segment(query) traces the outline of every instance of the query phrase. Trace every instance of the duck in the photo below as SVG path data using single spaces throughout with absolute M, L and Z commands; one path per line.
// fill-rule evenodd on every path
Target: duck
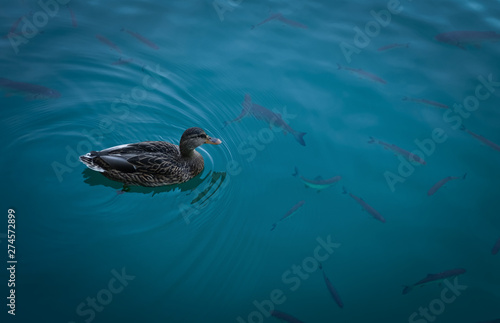
M 180 139 L 179 145 L 161 141 L 147 141 L 116 146 L 99 151 L 92 151 L 80 157 L 80 161 L 92 170 L 99 172 L 109 179 L 124 183 L 124 189 L 130 185 L 154 187 L 184 183 L 197 176 L 204 168 L 204 161 L 202 155 L 194 149 L 204 144 L 218 145 L 222 143 L 221 139 L 214 138 L 207 135 L 204 130 L 198 127 L 193 127 L 185 130 Z

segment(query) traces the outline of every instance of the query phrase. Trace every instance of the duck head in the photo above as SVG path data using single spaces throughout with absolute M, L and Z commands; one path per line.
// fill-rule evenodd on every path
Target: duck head
M 190 156 L 195 148 L 204 144 L 212 144 L 216 145 L 221 144 L 221 139 L 213 138 L 207 135 L 203 129 L 197 127 L 193 127 L 186 130 L 181 137 L 179 146 L 182 156 Z

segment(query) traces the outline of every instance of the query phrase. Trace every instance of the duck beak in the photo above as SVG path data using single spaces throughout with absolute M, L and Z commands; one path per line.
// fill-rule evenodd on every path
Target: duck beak
M 208 137 L 205 142 L 207 144 L 209 144 L 218 145 L 222 143 L 220 139 L 216 138 Z

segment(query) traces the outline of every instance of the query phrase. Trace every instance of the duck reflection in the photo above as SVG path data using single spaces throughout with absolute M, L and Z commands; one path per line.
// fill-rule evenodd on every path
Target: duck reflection
M 117 194 L 130 193 L 152 194 L 153 195 L 178 190 L 182 192 L 194 193 L 198 193 L 191 203 L 192 204 L 201 201 L 201 204 L 208 199 L 220 188 L 226 177 L 226 172 L 216 172 L 210 171 L 206 174 L 201 174 L 184 183 L 157 187 L 129 186 L 128 185 L 125 191 L 121 183 L 111 180 L 103 176 L 99 173 L 87 168 L 82 171 L 84 182 L 91 186 L 98 186 L 100 185 L 112 188 L 116 190 Z

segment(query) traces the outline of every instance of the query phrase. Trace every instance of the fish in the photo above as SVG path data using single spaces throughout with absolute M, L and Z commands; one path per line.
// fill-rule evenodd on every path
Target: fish
M 97 39 L 111 48 L 120 53 L 122 53 L 121 49 L 114 43 L 105 37 L 99 34 L 97 34 L 96 37 Z
M 398 43 L 394 43 L 392 44 L 391 44 L 378 48 L 378 51 L 385 51 L 390 50 L 396 48 L 407 48 L 409 47 L 409 43 L 403 43 L 405 44 Z
M 9 32 L 4 37 L 4 38 L 8 38 L 6 37 L 11 34 L 15 34 L 16 31 L 18 26 L 25 16 L 21 16 L 15 21 L 9 30 Z
M 496 255 L 500 250 L 500 237 L 496 242 L 491 251 L 492 255 Z
M 425 99 L 413 98 L 405 96 L 405 97 L 402 98 L 403 101 L 410 101 L 420 103 L 437 107 L 445 109 L 449 109 L 449 106 L 445 105 L 445 104 L 430 100 Z
M 429 284 L 434 283 L 440 283 L 448 279 L 453 278 L 466 272 L 466 270 L 461 268 L 456 268 L 458 269 L 453 269 L 445 271 L 440 273 L 434 274 L 429 274 L 423 279 L 412 285 L 406 286 L 405 285 L 402 294 L 406 294 L 408 293 L 414 288 L 418 286 L 422 287 Z
M 466 132 L 468 133 L 478 140 L 494 149 L 498 151 L 500 151 L 500 146 L 497 144 L 487 139 L 482 136 L 475 133 L 467 129 L 466 129 L 464 125 L 461 125 L 460 128 L 461 130 Z
M 335 176 L 331 178 L 327 179 L 324 179 L 320 176 L 318 176 L 314 179 L 308 179 L 299 174 L 298 168 L 296 167 L 295 166 L 295 171 L 292 175 L 299 178 L 306 186 L 306 187 L 310 187 L 319 191 L 327 188 L 331 186 L 337 182 L 341 180 L 341 176 Z
M 440 42 L 445 43 L 456 46 L 460 48 L 465 50 L 467 45 L 474 45 L 479 48 L 479 44 L 483 41 L 496 41 L 500 40 L 500 34 L 493 31 L 453 31 L 449 32 L 441 33 L 435 36 L 435 39 Z
M 120 57 L 118 60 L 110 64 L 113 65 L 122 65 L 127 64 L 133 61 L 133 58 L 130 58 L 124 59 Z
M 58 98 L 62 95 L 58 91 L 39 85 L 15 81 L 4 78 L 0 78 L 0 86 L 24 94 L 27 99 L 37 99 L 54 98 Z
M 303 24 L 286 18 L 280 13 L 276 13 L 259 23 L 255 25 L 252 25 L 251 28 L 252 30 L 256 27 L 276 19 L 288 25 L 300 28 L 305 29 L 309 28 L 307 26 Z
M 344 186 L 343 189 L 343 194 L 349 194 L 357 203 L 361 205 L 364 210 L 366 211 L 376 219 L 384 223 L 386 222 L 386 221 L 380 213 L 362 199 L 363 198 L 358 197 L 351 193 L 347 191 L 347 190 Z
M 281 13 L 277 13 L 270 16 L 270 17 L 255 25 L 252 25 L 251 27 L 252 31 L 254 28 L 266 23 L 272 20 L 277 19 L 280 17 L 282 17 L 282 15 Z
M 337 291 L 334 287 L 329 279 L 326 275 L 324 271 L 321 263 L 320 262 L 319 267 L 323 273 L 323 277 L 326 285 L 330 293 L 334 300 L 340 308 L 343 308 L 343 303 Z
M 460 176 L 449 176 L 445 178 L 442 179 L 432 186 L 427 193 L 428 196 L 430 196 L 436 193 L 443 185 L 452 180 L 461 179 L 465 179 L 467 174 L 466 172 L 464 175 Z
M 300 28 L 305 29 L 309 28 L 305 25 L 301 23 L 288 19 L 281 15 L 281 16 L 277 18 L 280 21 L 286 24 L 291 26 Z
M 148 46 L 156 50 L 160 49 L 159 48 L 156 44 L 151 41 L 143 36 L 135 32 L 122 28 L 121 31 L 129 34 L 137 39 Z
M 270 127 L 273 126 L 283 129 L 285 136 L 287 132 L 292 134 L 297 142 L 303 146 L 306 146 L 305 142 L 303 138 L 306 133 L 297 131 L 290 127 L 282 118 L 280 114 L 275 113 L 268 109 L 262 106 L 252 103 L 251 98 L 249 94 L 245 94 L 243 105 L 243 109 L 239 116 L 232 120 L 226 121 L 224 123 L 224 127 L 232 123 L 240 121 L 244 117 L 249 114 L 253 115 L 256 119 L 265 121 L 265 122 L 269 123 Z
M 78 26 L 77 21 L 75 15 L 73 11 L 69 6 L 68 4 L 67 6 L 68 10 L 69 10 L 72 22 L 73 27 L 77 28 L 76 27 Z
M 18 26 L 23 19 L 23 18 L 27 16 L 28 15 L 24 15 L 20 17 L 14 22 L 9 31 L 9 35 L 10 33 L 14 33 L 16 31 Z
M 354 74 L 356 74 L 367 79 L 383 84 L 384 84 L 388 83 L 383 79 L 373 74 L 362 69 L 357 69 L 343 66 L 337 63 L 338 69 L 339 70 L 343 69 L 348 71 Z
M 273 230 L 274 230 L 278 223 L 288 217 L 297 212 L 297 210 L 306 202 L 302 200 L 295 205 L 284 215 L 276 222 L 272 224 L 271 232 Z
M 271 316 L 272 316 L 282 320 L 284 320 L 290 323 L 304 323 L 304 322 L 286 313 L 280 311 L 274 310 L 273 310 L 270 312 Z
M 9 35 L 18 35 L 18 33 L 16 33 L 16 31 L 23 18 L 26 18 L 32 14 L 31 10 L 29 13 L 18 18 L 11 26 L 8 33 L 1 38 L 3 38 L 5 39 L 9 37 Z
M 386 143 L 371 136 L 370 137 L 370 141 L 369 139 L 368 143 L 376 143 L 382 146 L 386 149 L 392 150 L 394 152 L 401 155 L 410 161 L 414 161 L 419 163 L 423 165 L 426 165 L 426 161 L 417 155 L 407 151 L 393 144 Z

